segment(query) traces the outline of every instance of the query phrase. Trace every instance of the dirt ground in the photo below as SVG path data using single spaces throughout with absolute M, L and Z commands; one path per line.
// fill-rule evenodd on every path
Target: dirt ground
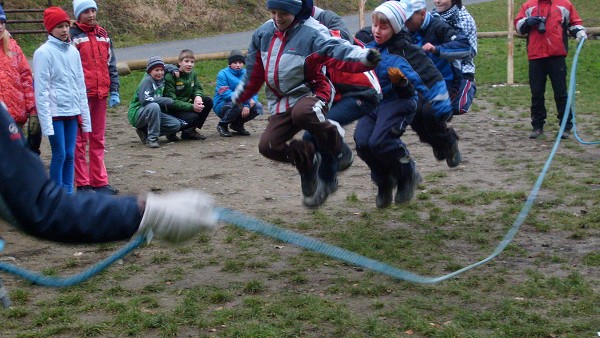
M 112 185 L 120 189 L 121 194 L 135 194 L 147 191 L 167 191 L 188 188 L 200 189 L 214 195 L 220 206 L 237 210 L 263 219 L 308 220 L 313 212 L 302 207 L 299 175 L 291 165 L 272 162 L 259 154 L 257 148 L 260 133 L 266 124 L 267 116 L 261 116 L 246 126 L 253 134 L 247 137 L 237 136 L 229 138 L 220 137 L 215 128 L 218 119 L 212 113 L 201 132 L 208 137 L 203 141 L 184 141 L 169 143 L 161 136 L 159 149 L 150 149 L 141 144 L 132 127 L 127 122 L 125 105 L 110 111 L 107 132 L 106 164 Z M 450 170 L 444 162 L 435 161 L 430 148 L 419 143 L 414 133 L 410 130 L 404 138 L 424 178 L 419 191 L 466 186 L 484 190 L 524 191 L 528 194 L 532 186 L 531 178 L 522 173 L 532 166 L 540 171 L 552 147 L 556 129 L 555 120 L 550 119 L 546 140 L 531 140 L 527 138 L 529 130 L 528 117 L 514 111 L 509 118 L 503 119 L 484 101 L 478 100 L 479 110 L 456 118 L 453 122 L 460 134 L 463 163 L 458 167 Z M 98 246 L 63 246 L 30 238 L 0 223 L 0 232 L 7 243 L 4 252 L 0 253 L 0 259 L 37 271 L 58 266 L 60 276 L 75 273 L 112 252 Z M 531 256 L 548 251 L 560 252 L 569 260 L 568 265 L 577 265 L 584 254 L 597 250 L 598 238 L 577 240 L 567 238 L 567 234 L 559 231 L 539 232 L 524 225 L 515 240 L 518 245 L 527 246 Z M 320 210 L 325 212 L 344 203 L 348 195 L 355 193 L 358 199 L 375 206 L 376 189 L 370 180 L 367 166 L 357 156 L 354 165 L 339 176 L 340 188 Z M 132 286 L 164 271 L 165 265 L 150 263 L 150 257 L 157 251 L 173 252 L 174 248 L 159 243 L 136 251 L 125 260 L 140 260 L 145 262 L 143 271 L 126 281 Z M 212 283 L 225 278 L 245 280 L 249 277 L 243 273 L 232 276 L 221 272 L 218 266 L 199 270 L 195 275 L 187 277 L 178 285 Z M 524 278 L 530 261 L 502 255 L 496 261 L 516 271 L 511 278 Z M 600 163 L 600 153 L 597 147 L 581 147 L 576 156 L 596 163 Z M 216 232 L 212 241 L 212 252 L 227 251 L 223 232 Z M 265 238 L 257 241 L 257 252 L 271 250 L 276 243 Z M 480 253 L 461 252 L 463 263 L 472 263 L 483 258 Z M 15 277 L 0 274 L 8 287 L 23 285 Z M 320 270 L 310 278 L 316 287 L 326 279 L 324 271 Z M 589 277 L 600 277 L 592 268 L 580 265 L 580 274 Z M 52 297 L 57 291 L 36 287 L 37 297 Z M 64 269 L 64 261 L 75 258 L 82 263 L 74 269 Z M 44 162 L 48 165 L 50 152 L 48 142 L 44 140 L 42 149 Z M 292 257 L 301 250 L 289 245 L 280 251 Z M 346 140 L 353 147 L 353 125 L 347 128 Z M 540 268 L 560 273 L 560 263 Z M 506 167 L 497 163 L 500 158 L 513 160 L 513 165 Z M 430 181 L 431 174 L 445 172 L 446 178 Z M 571 150 L 561 145 L 558 156 Z M 597 200 L 588 202 L 587 208 L 599 204 Z M 586 210 L 569 210 L 576 216 Z M 196 255 L 204 249 L 200 247 L 190 255 Z M 539 197 L 544 198 L 547 193 L 543 188 Z M 350 273 L 361 273 L 349 268 Z M 596 184 L 592 189 L 600 190 Z M 470 209 L 477 212 L 476 206 Z M 572 139 L 564 142 L 576 142 Z

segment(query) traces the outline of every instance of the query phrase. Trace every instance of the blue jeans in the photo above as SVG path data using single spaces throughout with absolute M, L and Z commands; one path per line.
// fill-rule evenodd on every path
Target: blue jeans
M 49 140 L 51 147 L 52 156 L 50 166 L 50 177 L 69 194 L 73 193 L 74 187 L 74 154 L 77 135 L 78 121 L 76 117 L 71 119 L 59 120 L 53 120 L 54 135 L 49 135 Z
M 345 126 L 357 120 L 373 111 L 375 108 L 375 103 L 355 97 L 345 97 L 335 103 L 326 115 L 327 119 L 337 121 L 340 125 Z M 338 158 L 332 154 L 322 151 L 321 147 L 309 132 L 305 132 L 302 139 L 315 143 L 317 151 L 322 155 L 322 162 L 319 171 L 319 177 L 326 182 L 332 182 L 335 180 L 338 169 Z

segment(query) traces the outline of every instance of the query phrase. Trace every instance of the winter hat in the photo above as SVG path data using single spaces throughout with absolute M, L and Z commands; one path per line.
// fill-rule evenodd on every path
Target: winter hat
M 6 22 L 7 21 L 5 13 L 3 9 L 2 5 L 0 5 L 0 21 Z
M 165 64 L 163 60 L 158 56 L 152 56 L 154 57 L 150 57 L 147 62 L 146 72 L 149 73 L 153 70 L 152 69 L 158 66 L 162 66 L 164 69 Z
M 231 64 L 234 62 L 239 61 L 243 62 L 245 65 L 245 57 L 241 51 L 239 50 L 232 50 L 230 54 L 228 59 L 228 63 Z
M 44 16 L 43 21 L 47 32 L 49 33 L 59 24 L 65 22 L 70 22 L 69 16 L 63 9 L 59 7 L 54 6 L 48 8 L 44 10 Z
M 426 5 L 425 0 L 401 0 L 402 3 L 406 4 L 406 11 L 408 15 L 407 20 L 412 16 L 412 14 L 416 12 L 421 10 L 426 9 Z
M 294 15 L 295 16 L 299 14 L 302 8 L 302 0 L 267 0 L 267 8 L 270 10 L 280 10 Z
M 92 8 L 96 10 L 97 10 L 97 5 L 95 1 L 93 0 L 74 0 L 73 3 L 73 7 L 74 11 L 75 19 L 78 20 L 81 13 L 82 13 L 88 9 Z
M 404 26 L 406 21 L 408 20 L 413 13 L 407 11 L 407 6 L 404 2 L 394 1 L 386 1 L 375 9 L 374 12 L 379 12 L 385 15 L 390 23 L 395 34 L 399 33 Z

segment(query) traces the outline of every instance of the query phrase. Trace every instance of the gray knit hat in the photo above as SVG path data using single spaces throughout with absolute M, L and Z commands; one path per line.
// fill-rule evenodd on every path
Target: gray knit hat
M 148 59 L 146 70 L 147 73 L 150 73 L 152 69 L 158 66 L 162 66 L 164 69 L 165 64 L 163 60 L 158 56 L 153 56 Z
M 302 0 L 267 0 L 267 9 L 272 10 L 280 10 L 294 15 L 295 16 L 299 14 L 302 8 Z
M 228 64 L 232 64 L 233 62 L 240 61 L 244 63 L 245 65 L 245 57 L 241 51 L 239 50 L 232 50 L 230 53 L 228 60 Z

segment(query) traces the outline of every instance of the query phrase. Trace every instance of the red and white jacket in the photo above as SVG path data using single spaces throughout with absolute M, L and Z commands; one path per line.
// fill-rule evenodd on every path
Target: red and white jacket
M 568 33 L 575 37 L 577 32 L 585 29 L 582 25 L 582 20 L 575 9 L 571 2 L 567 0 L 527 0 L 522 6 L 514 21 L 516 31 L 521 34 L 527 34 L 523 30 L 526 19 L 530 17 L 534 17 L 538 16 L 546 18 L 546 33 L 540 33 L 536 27 L 531 28 L 527 35 L 527 41 L 528 59 L 531 60 L 555 56 L 566 56 L 568 51 Z
M 107 33 L 101 26 L 95 26 L 91 31 L 85 32 L 85 26 L 75 23 L 70 32 L 72 43 L 80 53 L 83 68 L 86 87 L 88 97 L 107 98 L 110 93 L 119 91 L 119 80 L 115 57 L 113 49 L 112 42 Z
M 32 76 L 32 72 L 28 62 L 21 49 L 14 39 L 9 38 L 9 52 L 12 55 L 6 55 L 0 48 L 0 101 L 3 101 L 6 105 L 10 114 L 19 125 L 23 125 L 27 120 L 29 115 L 37 115 L 35 104 L 35 99 Z

